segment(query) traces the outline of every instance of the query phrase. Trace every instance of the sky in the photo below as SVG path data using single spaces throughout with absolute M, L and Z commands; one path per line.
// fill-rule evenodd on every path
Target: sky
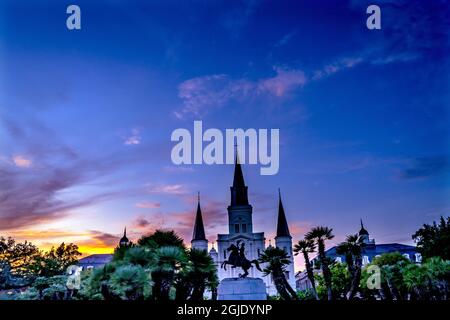
M 300 240 L 311 227 L 321 225 L 332 227 L 336 237 L 326 245 L 331 246 L 358 231 L 360 218 L 377 243 L 412 243 L 411 235 L 424 223 L 429 223 L 450 212 L 450 151 L 449 42 L 450 19 L 448 1 L 205 1 L 143 1 L 131 0 L 26 1 L 1 0 L 0 10 L 0 235 L 33 242 L 45 250 L 64 241 L 77 243 L 84 254 L 112 252 L 126 225 L 129 238 L 134 241 L 158 228 L 175 229 L 189 244 L 191 236 L 198 192 L 200 192 L 207 237 L 212 244 L 219 233 L 227 233 L 227 212 L 233 175 L 233 165 L 174 165 L 171 160 L 171 133 L 178 128 L 193 129 L 194 120 L 203 120 L 203 128 L 276 128 L 280 130 L 280 170 L 275 176 L 259 175 L 259 165 L 242 165 L 253 211 L 254 231 L 265 232 L 267 242 L 275 236 L 278 194 L 280 188 L 293 241 Z M 81 7 L 81 30 L 68 30 L 66 8 L 70 3 Z M 381 30 L 368 30 L 366 8 L 371 3 L 381 7 Z

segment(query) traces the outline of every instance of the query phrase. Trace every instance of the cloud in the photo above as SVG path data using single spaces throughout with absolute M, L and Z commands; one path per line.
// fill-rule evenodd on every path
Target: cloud
M 160 208 L 161 206 L 162 205 L 158 202 L 147 201 L 143 201 L 141 202 L 140 202 L 135 205 L 137 208 L 146 209 L 151 209 Z
M 9 147 L 14 155 L 15 148 L 26 151 L 29 156 L 16 157 L 14 166 L 11 162 L 0 162 L 0 230 L 7 230 L 20 229 L 54 221 L 67 216 L 72 210 L 109 200 L 123 194 L 117 190 L 100 191 L 81 198 L 75 197 L 68 198 L 64 196 L 68 190 L 88 184 L 103 178 L 125 163 L 129 163 L 129 159 L 122 159 L 108 155 L 100 159 L 83 158 L 72 148 L 60 142 L 56 134 L 38 122 L 21 119 L 22 126 L 10 119 L 1 118 L 7 130 L 4 140 L 11 138 L 14 143 Z M 30 161 L 28 170 L 19 170 L 28 165 L 28 160 Z M 31 157 L 35 160 L 31 163 Z
M 32 160 L 25 157 L 26 156 L 19 155 L 17 155 L 13 157 L 13 161 L 14 163 L 17 167 L 28 168 L 31 166 L 32 162 Z
M 187 192 L 186 188 L 184 185 L 178 184 L 166 184 L 156 185 L 148 184 L 146 187 L 147 192 L 151 193 L 166 194 L 179 195 L 188 193 Z
M 276 42 L 274 46 L 276 47 L 280 47 L 285 45 L 297 34 L 297 30 L 294 30 L 284 35 L 280 40 Z
M 423 157 L 414 159 L 409 162 L 411 162 L 410 167 L 401 171 L 399 175 L 400 178 L 405 180 L 422 179 L 428 178 L 434 176 L 447 173 L 450 169 L 450 162 L 447 156 L 434 156 L 432 157 Z
M 382 31 L 379 36 L 369 41 L 366 49 L 367 61 L 375 65 L 381 65 L 393 63 L 405 63 L 426 57 L 431 58 L 427 62 L 434 62 L 440 59 L 447 59 L 448 53 L 448 31 L 450 28 L 450 20 L 448 19 L 446 3 L 437 1 L 405 0 L 385 0 L 378 3 L 381 9 L 382 15 L 381 23 Z M 366 0 L 352 0 L 350 3 L 350 9 L 360 12 L 373 2 Z
M 332 63 L 327 64 L 321 69 L 317 70 L 313 73 L 312 80 L 318 80 L 323 78 L 334 74 L 340 71 L 347 69 L 352 68 L 363 62 L 364 58 L 356 56 L 354 57 L 345 57 L 338 60 Z
M 127 145 L 138 145 L 141 143 L 141 139 L 140 130 L 136 128 L 133 128 L 131 131 L 130 135 L 125 138 L 124 140 L 124 144 Z
M 271 77 L 258 79 L 254 81 L 244 78 L 233 79 L 227 75 L 223 74 L 209 75 L 190 79 L 185 81 L 179 85 L 179 97 L 183 103 L 183 107 L 173 113 L 178 118 L 182 118 L 187 114 L 198 116 L 205 114 L 208 109 L 218 109 L 230 102 L 235 101 L 242 103 L 247 103 L 261 97 L 271 97 L 279 99 L 286 98 L 297 89 L 303 87 L 307 80 L 304 72 L 300 70 L 274 66 L 275 75 Z
M 173 173 L 179 174 L 180 173 L 191 173 L 195 171 L 194 168 L 186 166 L 172 165 L 171 166 L 167 166 L 163 167 L 164 172 Z

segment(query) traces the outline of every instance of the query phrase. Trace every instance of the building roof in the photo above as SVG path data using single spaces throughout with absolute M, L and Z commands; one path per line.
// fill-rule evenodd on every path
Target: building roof
M 193 235 L 192 240 L 206 240 L 204 226 L 203 222 L 201 209 L 200 204 L 200 197 L 198 194 L 198 202 L 197 209 L 194 226 Z
M 388 243 L 384 244 L 366 245 L 363 250 L 363 255 L 370 256 L 368 257 L 373 257 L 377 255 L 381 255 L 387 253 L 395 252 L 404 253 L 416 253 L 416 248 L 415 246 L 396 243 Z M 343 256 L 336 253 L 336 246 L 335 246 L 325 251 L 326 256 L 334 258 L 332 257 Z M 316 257 L 312 260 L 314 260 L 318 257 Z
M 360 229 L 359 233 L 360 237 L 362 235 L 369 235 L 368 231 L 365 229 L 363 224 L 362 219 L 360 221 L 361 225 L 361 229 Z
M 291 237 L 288 226 L 287 220 L 286 218 L 284 209 L 281 198 L 280 191 L 279 192 L 279 204 L 278 215 L 277 228 L 277 232 L 276 237 Z
M 112 254 L 93 254 L 80 259 L 79 258 L 78 264 L 85 265 L 89 264 L 90 265 L 106 264 L 110 262 L 112 260 L 113 256 Z
M 124 243 L 128 243 L 129 241 L 129 240 L 126 236 L 126 226 L 124 229 L 124 234 L 122 238 L 121 238 L 119 242 L 120 244 Z

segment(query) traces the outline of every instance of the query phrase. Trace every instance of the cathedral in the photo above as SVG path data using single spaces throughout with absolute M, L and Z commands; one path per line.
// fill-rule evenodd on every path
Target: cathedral
M 214 261 L 217 268 L 218 276 L 220 281 L 226 278 L 233 278 L 238 277 L 242 272 L 241 268 L 234 268 L 228 267 L 226 271 L 221 266 L 224 261 L 228 259 L 229 253 L 226 249 L 232 244 L 245 247 L 245 255 L 248 260 L 253 260 L 258 258 L 266 248 L 264 232 L 254 232 L 252 219 L 253 209 L 249 202 L 248 195 L 248 188 L 245 183 L 241 165 L 236 157 L 233 184 L 230 188 L 231 194 L 230 204 L 227 209 L 228 213 L 228 234 L 217 234 L 217 251 L 213 245 L 209 253 Z M 275 246 L 284 249 L 289 255 L 291 262 L 287 267 L 286 272 L 286 278 L 295 290 L 295 279 L 292 240 L 289 229 L 280 194 L 279 193 L 278 213 Z M 206 239 L 200 203 L 200 198 L 198 202 L 191 244 L 192 248 L 208 251 L 208 240 Z M 263 276 L 262 272 L 253 267 L 249 271 L 249 277 L 263 279 L 266 285 L 267 293 L 271 295 L 277 294 L 274 284 L 270 276 Z M 261 265 L 262 270 L 265 265 Z

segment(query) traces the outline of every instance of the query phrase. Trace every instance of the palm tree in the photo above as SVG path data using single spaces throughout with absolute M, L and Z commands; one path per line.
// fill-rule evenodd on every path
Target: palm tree
M 185 246 L 182 238 L 177 235 L 173 230 L 169 231 L 157 230 L 152 234 L 141 237 L 138 241 L 138 245 L 152 248 L 169 247 L 178 247 L 185 250 Z
M 323 275 L 326 288 L 327 288 L 327 294 L 328 300 L 332 300 L 333 296 L 332 295 L 332 290 L 331 273 L 328 265 L 328 261 L 326 260 L 325 249 L 325 240 L 330 240 L 334 238 L 334 236 L 332 233 L 332 228 L 325 227 L 319 226 L 310 230 L 305 236 L 305 240 L 312 240 L 316 242 L 318 247 L 318 254 L 321 265 Z
M 310 262 L 309 257 L 309 253 L 311 253 L 315 252 L 316 247 L 314 241 L 312 240 L 299 240 L 297 244 L 294 247 L 295 256 L 302 252 L 304 258 L 307 275 L 312 287 L 312 291 L 317 301 L 318 300 L 319 300 L 316 289 L 314 276 L 313 269 Z
M 172 288 L 175 278 L 175 273 L 183 267 L 187 262 L 185 251 L 177 247 L 162 247 L 157 249 L 156 250 L 157 261 L 152 270 L 152 277 L 154 284 L 152 289 L 153 295 L 153 299 L 158 300 L 169 300 L 170 289 Z
M 346 297 L 348 300 L 352 299 L 358 290 L 361 277 L 362 259 L 362 254 L 365 245 L 361 237 L 357 234 L 353 235 L 348 235 L 345 241 L 339 244 L 336 249 L 336 253 L 344 255 L 348 270 L 350 274 L 351 278 L 351 282 L 349 290 L 346 295 Z
M 273 281 L 280 296 L 285 300 L 289 300 L 298 299 L 296 292 L 292 288 L 287 281 L 285 276 L 286 266 L 290 264 L 291 262 L 288 255 L 286 251 L 280 248 L 272 247 L 268 247 L 258 259 L 261 264 L 265 263 L 266 265 L 263 271 L 265 276 L 272 275 Z
M 207 252 L 203 250 L 192 249 L 187 252 L 189 262 L 177 276 L 177 282 L 176 286 L 177 290 L 176 295 L 176 300 L 194 300 L 196 301 L 203 300 L 204 293 L 207 288 L 212 291 L 216 288 L 218 283 L 217 270 L 212 259 Z

